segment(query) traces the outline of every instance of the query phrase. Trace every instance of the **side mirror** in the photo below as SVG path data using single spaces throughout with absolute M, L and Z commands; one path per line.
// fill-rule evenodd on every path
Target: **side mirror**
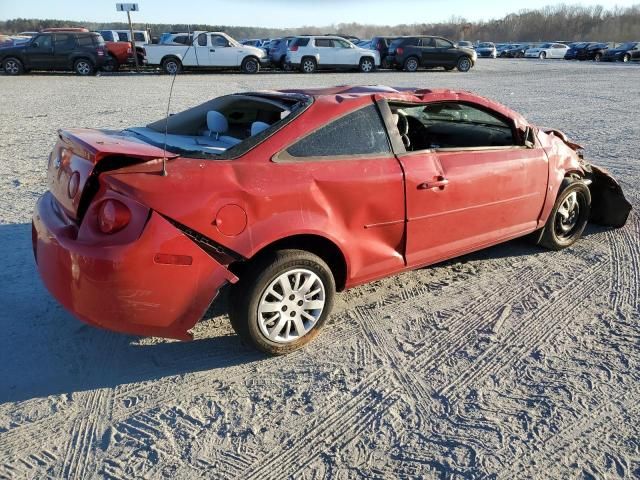
M 31 48 L 35 48 L 39 47 L 39 43 L 38 42 L 34 42 L 31 44 Z

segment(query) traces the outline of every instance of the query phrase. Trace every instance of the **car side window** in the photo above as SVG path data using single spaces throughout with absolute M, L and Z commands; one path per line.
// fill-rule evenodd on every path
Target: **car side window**
M 343 40 L 336 39 L 335 41 L 334 39 L 334 45 L 339 48 L 350 48 L 350 44 L 347 42 Z
M 197 45 L 200 46 L 207 46 L 207 34 L 203 33 L 202 33 L 198 35 L 197 40 Z
M 422 38 L 422 46 L 425 47 L 436 47 L 436 42 L 434 38 Z
M 315 39 L 315 46 L 318 47 L 329 47 L 329 48 L 333 46 L 332 43 L 333 43 L 331 39 Z
M 75 40 L 73 35 L 67 34 L 55 34 L 55 46 L 56 50 L 60 50 L 60 51 L 73 49 L 75 46 Z
M 297 160 L 302 161 L 319 157 L 327 157 L 386 154 L 391 152 L 386 129 L 378 112 L 376 106 L 372 104 L 335 120 L 331 122 L 305 137 L 286 149 L 285 153 Z
M 77 45 L 80 47 L 93 47 L 95 46 L 94 41 L 92 36 L 88 35 L 82 35 L 77 37 Z
M 116 41 L 114 38 L 113 32 L 109 31 L 100 31 L 100 32 L 103 37 L 105 41 Z
M 450 42 L 444 39 L 437 38 L 436 40 L 435 38 L 436 47 L 441 48 L 449 48 L 453 47 L 453 44 Z
M 211 45 L 215 47 L 224 47 L 228 46 L 228 42 L 224 37 L 217 35 L 212 35 L 211 38 Z
M 33 41 L 33 42 L 38 44 L 38 47 L 42 49 L 46 49 L 51 48 L 52 44 L 52 39 L 51 35 L 38 35 Z
M 403 139 L 408 151 L 415 151 L 431 149 L 481 148 L 496 147 L 519 146 L 509 119 L 478 106 L 460 102 L 441 102 L 415 106 L 392 107 L 392 112 L 397 115 L 399 132 Z

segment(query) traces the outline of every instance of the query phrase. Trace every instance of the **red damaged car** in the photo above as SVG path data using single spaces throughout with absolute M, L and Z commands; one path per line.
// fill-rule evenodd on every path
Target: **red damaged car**
M 293 351 L 315 337 L 330 313 L 336 291 L 457 256 L 528 234 L 551 250 L 569 247 L 580 237 L 588 220 L 617 227 L 624 225 L 631 209 L 618 184 L 607 172 L 582 160 L 579 147 L 557 131 L 539 129 L 505 106 L 467 92 L 379 87 L 337 87 L 314 90 L 267 91 L 223 96 L 149 125 L 120 131 L 78 129 L 62 130 L 48 163 L 49 191 L 38 200 L 33 219 L 33 249 L 40 274 L 49 291 L 71 312 L 86 323 L 122 332 L 184 339 L 225 285 L 231 284 L 230 319 L 236 331 L 262 351 L 277 354 Z

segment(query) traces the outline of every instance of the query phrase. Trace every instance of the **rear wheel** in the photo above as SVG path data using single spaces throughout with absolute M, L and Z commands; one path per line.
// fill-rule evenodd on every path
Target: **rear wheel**
M 6 58 L 2 64 L 5 74 L 12 75 L 19 75 L 24 72 L 24 68 L 22 62 L 16 58 Z
M 458 71 L 463 72 L 467 72 L 471 69 L 472 63 L 470 58 L 465 56 L 459 59 L 457 63 L 457 67 Z
M 591 197 L 588 187 L 582 180 L 573 180 L 560 193 L 545 225 L 540 241 L 541 246 L 554 250 L 560 250 L 568 247 L 575 243 L 581 236 L 587 224 L 590 215 Z
M 260 68 L 259 62 L 256 58 L 250 57 L 244 59 L 241 65 L 242 72 L 249 74 L 254 74 L 259 72 Z
M 600 53 L 596 53 L 594 57 L 594 61 L 596 62 L 600 62 L 602 57 L 602 54 Z
M 317 64 L 315 59 L 310 57 L 307 57 L 302 60 L 300 67 L 301 72 L 304 73 L 310 74 L 315 72 L 317 68 Z
M 404 61 L 404 70 L 408 72 L 415 72 L 418 70 L 419 66 L 419 62 L 417 58 L 415 57 L 410 57 Z
M 375 64 L 373 59 L 369 57 L 365 57 L 360 60 L 359 67 L 360 72 L 367 73 L 368 73 L 372 72 L 375 68 Z
M 622 59 L 622 60 L 624 63 L 628 63 L 630 60 L 630 56 L 629 54 L 625 54 Z
M 182 63 L 177 58 L 171 57 L 162 61 L 162 68 L 164 72 L 170 75 L 174 75 L 180 73 L 182 70 Z
M 78 75 L 85 76 L 92 75 L 95 70 L 94 66 L 91 61 L 87 59 L 82 58 L 76 60 L 74 64 L 74 70 Z
M 232 289 L 230 319 L 234 330 L 244 339 L 263 352 L 276 355 L 288 353 L 301 347 L 313 339 L 325 323 L 332 309 L 335 293 L 335 282 L 330 269 L 320 257 L 305 251 L 290 249 L 270 253 L 255 261 Z

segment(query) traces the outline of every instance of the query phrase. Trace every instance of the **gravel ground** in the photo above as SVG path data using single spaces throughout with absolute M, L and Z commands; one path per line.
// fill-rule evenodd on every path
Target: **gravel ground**
M 195 329 L 196 341 L 185 343 L 126 336 L 86 327 L 66 313 L 42 288 L 32 260 L 29 222 L 36 198 L 45 191 L 45 161 L 59 127 L 124 127 L 159 119 L 166 109 L 171 78 L 153 74 L 122 74 L 84 79 L 68 74 L 40 74 L 16 78 L 0 76 L 0 243 L 4 248 L 0 269 L 0 478 L 476 478 L 640 478 L 640 218 L 640 123 L 639 66 L 552 61 L 482 60 L 471 73 L 440 72 L 355 74 L 185 74 L 177 78 L 171 110 L 176 112 L 218 95 L 254 89 L 369 83 L 469 89 L 508 105 L 537 124 L 559 128 L 585 147 L 589 159 L 610 169 L 619 178 L 635 210 L 621 231 L 590 227 L 582 241 L 562 252 L 548 252 L 517 240 L 446 263 L 369 284 L 340 294 L 337 309 L 324 333 L 307 348 L 282 358 L 266 358 L 241 344 L 228 325 L 224 297 Z

